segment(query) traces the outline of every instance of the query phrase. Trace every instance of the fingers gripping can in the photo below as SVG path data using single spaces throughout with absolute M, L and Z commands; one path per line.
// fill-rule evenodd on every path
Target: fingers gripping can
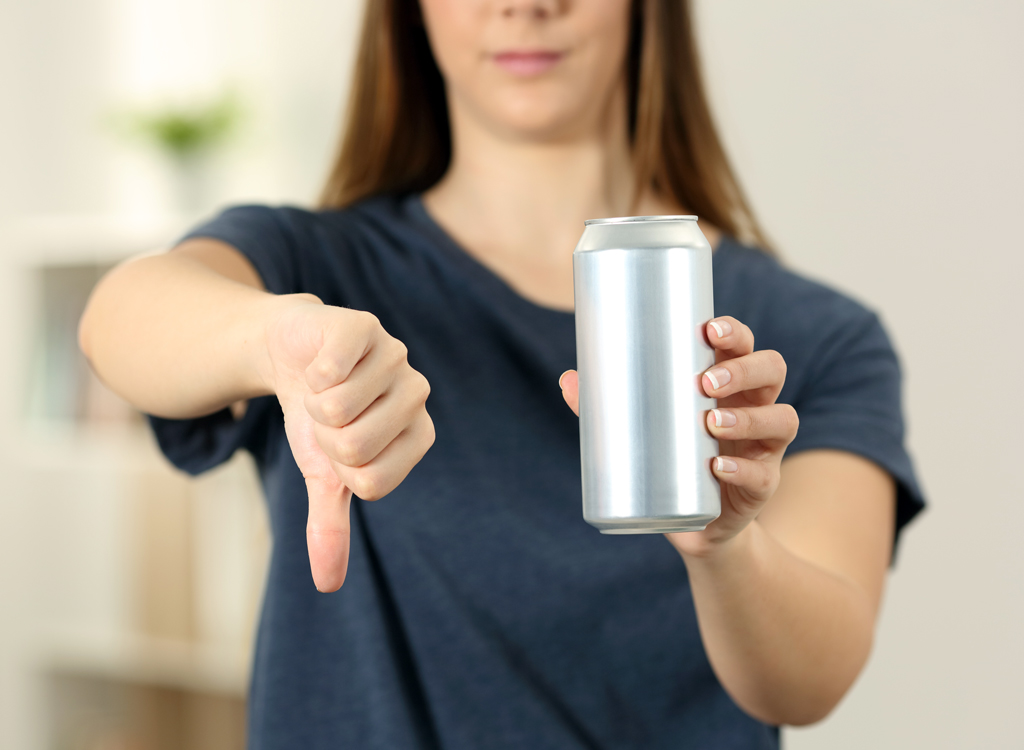
M 584 519 L 604 533 L 617 534 L 700 530 L 720 515 L 720 487 L 710 468 L 719 446 L 705 426 L 706 415 L 716 402 L 702 393 L 701 374 L 714 363 L 714 352 L 704 336 L 705 325 L 713 316 L 712 251 L 694 216 L 647 216 L 589 220 L 573 255 Z

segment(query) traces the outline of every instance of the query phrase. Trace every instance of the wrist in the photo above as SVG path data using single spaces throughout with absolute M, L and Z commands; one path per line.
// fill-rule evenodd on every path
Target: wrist
M 748 524 L 737 533 L 726 539 L 714 539 L 698 545 L 688 544 L 684 547 L 677 544 L 677 549 L 691 572 L 698 569 L 713 573 L 735 569 L 749 564 L 753 559 L 759 536 L 765 532 L 755 520 Z
M 253 366 L 251 370 L 255 376 L 256 386 L 259 390 L 259 395 L 273 395 L 278 393 L 278 372 L 271 354 L 270 342 L 283 317 L 291 310 L 296 307 L 313 304 L 322 306 L 324 303 L 316 295 L 305 293 L 281 295 L 269 294 L 264 301 L 264 309 L 254 318 L 258 321 L 252 349 Z

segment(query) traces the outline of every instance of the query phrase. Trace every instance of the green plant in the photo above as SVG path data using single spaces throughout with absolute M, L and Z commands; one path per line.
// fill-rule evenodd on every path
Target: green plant
M 211 102 L 194 106 L 166 105 L 150 110 L 138 110 L 125 112 L 116 118 L 117 129 L 127 136 L 137 140 L 147 141 L 163 150 L 178 160 L 185 160 L 225 141 L 236 132 L 243 113 L 238 97 L 232 93 L 228 93 Z

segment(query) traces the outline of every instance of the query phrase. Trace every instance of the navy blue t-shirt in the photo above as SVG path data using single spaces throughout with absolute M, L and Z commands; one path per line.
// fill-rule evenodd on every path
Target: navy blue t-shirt
M 582 520 L 578 419 L 564 403 L 557 378 L 575 365 L 574 315 L 531 303 L 461 248 L 430 218 L 418 196 L 376 198 L 337 212 L 251 206 L 230 209 L 187 235 L 217 238 L 242 251 L 274 294 L 312 292 L 327 304 L 371 311 L 408 349 L 408 362 L 432 384 L 427 408 L 437 430 L 435 444 L 399 487 L 377 503 L 353 500 L 350 561 L 345 585 L 337 593 L 319 594 L 312 583 L 306 545 L 307 490 L 287 444 L 280 407 L 275 397 L 254 398 L 243 418 L 235 421 L 228 410 L 191 420 L 150 419 L 161 448 L 176 466 L 198 475 L 246 448 L 257 462 L 269 508 L 273 547 L 259 628 L 249 703 L 249 746 L 257 750 L 316 749 L 572 750 L 615 748 L 778 748 L 779 731 L 744 714 L 721 688 L 703 650 L 684 562 L 663 535 L 603 536 Z M 924 506 L 904 444 L 898 361 L 877 317 L 856 302 L 785 270 L 773 259 L 726 236 L 713 256 L 715 315 L 730 314 L 752 327 L 758 348 L 779 350 L 789 367 L 780 401 L 794 404 L 802 422 L 789 454 L 822 447 L 864 455 L 891 473 L 898 482 L 897 524 L 900 529 Z

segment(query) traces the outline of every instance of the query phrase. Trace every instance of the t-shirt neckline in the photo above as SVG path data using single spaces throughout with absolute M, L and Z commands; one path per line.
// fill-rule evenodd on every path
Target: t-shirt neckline
M 408 195 L 403 202 L 408 215 L 431 232 L 437 241 L 438 246 L 476 282 L 514 300 L 516 304 L 541 314 L 563 319 L 576 317 L 574 310 L 567 310 L 545 306 L 526 298 L 510 285 L 506 280 L 476 258 L 457 242 L 430 214 L 423 203 L 421 194 L 416 193 Z

